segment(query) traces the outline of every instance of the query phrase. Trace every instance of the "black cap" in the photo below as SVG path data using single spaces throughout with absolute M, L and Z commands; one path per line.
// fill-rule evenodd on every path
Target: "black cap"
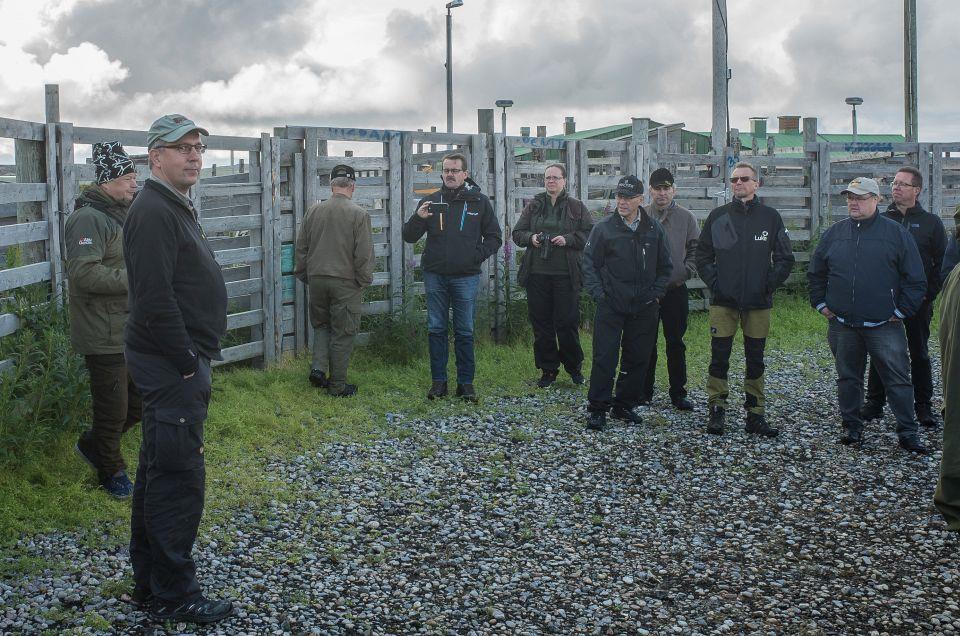
M 659 168 L 650 175 L 649 182 L 650 187 L 664 186 L 673 187 L 674 185 L 674 178 L 671 172 L 665 168 Z
M 334 167 L 331 172 L 331 179 L 340 178 L 347 178 L 351 180 L 356 180 L 354 169 L 347 165 L 341 164 Z
M 643 184 L 635 175 L 629 175 L 620 179 L 617 185 L 616 194 L 631 198 L 642 195 L 643 193 Z

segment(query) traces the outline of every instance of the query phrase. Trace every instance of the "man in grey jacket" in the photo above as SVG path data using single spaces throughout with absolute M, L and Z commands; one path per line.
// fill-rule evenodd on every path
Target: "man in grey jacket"
M 651 217 L 659 221 L 666 233 L 673 266 L 672 274 L 666 286 L 666 293 L 660 301 L 659 320 L 663 327 L 669 384 L 669 396 L 674 407 L 683 411 L 693 410 L 693 405 L 687 397 L 686 348 L 683 340 L 687 327 L 689 308 L 689 297 L 685 282 L 696 274 L 695 261 L 695 251 L 700 232 L 696 217 L 691 212 L 674 201 L 676 190 L 672 173 L 667 169 L 661 168 L 654 171 L 649 178 L 651 204 L 648 210 Z M 653 397 L 658 348 L 654 346 L 651 351 L 651 355 L 641 397 L 641 403 L 648 403 Z

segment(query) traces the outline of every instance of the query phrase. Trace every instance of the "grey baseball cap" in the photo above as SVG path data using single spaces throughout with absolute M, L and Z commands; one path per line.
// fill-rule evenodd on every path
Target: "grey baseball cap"
M 875 179 L 864 177 L 857 177 L 851 181 L 845 189 L 841 191 L 841 194 L 851 193 L 857 195 L 871 194 L 880 197 L 879 185 Z
M 172 142 L 177 141 L 187 134 L 196 131 L 205 136 L 209 136 L 209 132 L 205 129 L 198 126 L 190 119 L 180 114 L 165 115 L 154 121 L 148 133 L 148 147 L 153 147 L 157 141 Z

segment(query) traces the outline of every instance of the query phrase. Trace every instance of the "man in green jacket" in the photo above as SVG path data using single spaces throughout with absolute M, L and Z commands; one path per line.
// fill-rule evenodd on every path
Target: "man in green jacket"
M 948 529 L 960 532 L 960 332 L 960 276 L 960 271 L 954 269 L 944 283 L 940 304 L 940 320 L 939 335 L 941 347 L 941 374 L 945 409 L 942 456 L 939 481 L 934 496 L 934 503 L 946 521 Z
M 68 276 L 71 341 L 75 351 L 84 356 L 89 375 L 93 409 L 92 428 L 84 433 L 77 442 L 76 450 L 97 472 L 99 483 L 111 495 L 118 498 L 130 497 L 133 489 L 120 448 L 121 435 L 141 419 L 141 398 L 127 371 L 123 350 L 123 334 L 127 316 L 127 277 L 123 254 L 123 224 L 129 207 L 137 190 L 136 169 L 119 142 L 96 143 L 92 151 L 97 183 L 87 188 L 77 200 L 75 209 L 65 223 L 66 271 Z

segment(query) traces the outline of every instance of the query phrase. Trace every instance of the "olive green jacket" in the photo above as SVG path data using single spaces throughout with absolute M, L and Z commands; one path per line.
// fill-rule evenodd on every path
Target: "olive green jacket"
M 127 301 L 127 278 L 123 254 L 123 225 L 128 207 L 111 198 L 97 186 L 91 186 L 78 198 L 75 210 L 65 222 L 66 270 L 68 281 L 71 341 L 75 352 L 84 355 L 114 354 L 123 352 L 123 333 L 128 314 Z
M 945 410 L 943 434 L 943 447 L 939 479 L 934 496 L 934 502 L 947 524 L 948 529 L 960 532 L 960 268 L 955 268 L 945 281 L 941 295 L 939 336 L 941 348 L 942 379 Z
M 372 284 L 375 264 L 370 215 L 361 207 L 342 194 L 334 194 L 330 199 L 312 206 L 306 213 L 296 238 L 294 275 L 305 282 L 312 276 L 324 276 L 341 278 L 353 281 L 361 288 Z

